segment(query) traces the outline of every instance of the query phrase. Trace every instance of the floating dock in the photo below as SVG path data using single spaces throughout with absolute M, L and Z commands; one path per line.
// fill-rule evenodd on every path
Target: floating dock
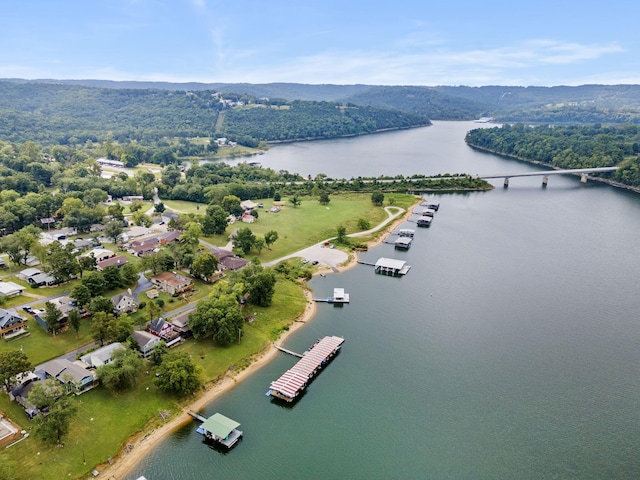
M 413 238 L 411 237 L 406 236 L 402 236 L 398 238 L 397 238 L 394 243 L 395 249 L 402 250 L 408 250 L 411 246 Z
M 416 221 L 418 227 L 430 227 L 431 224 L 433 220 L 433 217 L 425 216 L 420 218 Z
M 316 302 L 325 302 L 329 303 L 340 304 L 349 303 L 350 297 L 348 293 L 345 293 L 343 288 L 334 288 L 333 297 L 323 298 L 314 298 L 313 300 Z
M 206 441 L 210 441 L 216 444 L 224 447 L 228 449 L 232 448 L 238 441 L 242 439 L 243 432 L 237 429 L 241 424 L 219 413 L 217 413 L 207 419 L 190 411 L 188 413 L 197 419 L 204 422 L 196 431 L 204 436 Z
M 327 336 L 320 339 L 305 352 L 302 357 L 292 368 L 288 370 L 277 380 L 271 383 L 270 388 L 266 395 L 288 402 L 293 402 L 301 395 L 312 380 L 339 351 L 345 338 L 334 336 Z
M 410 270 L 411 266 L 407 265 L 407 261 L 381 257 L 375 264 L 375 272 L 379 274 L 391 276 L 402 276 L 406 274 Z
M 399 236 L 402 237 L 414 237 L 415 233 L 415 230 L 413 229 L 408 229 L 404 228 L 406 229 L 400 229 L 398 233 Z

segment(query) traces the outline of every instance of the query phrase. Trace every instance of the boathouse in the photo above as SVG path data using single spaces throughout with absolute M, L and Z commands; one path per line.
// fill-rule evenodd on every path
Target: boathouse
M 421 212 L 421 215 L 424 216 L 429 217 L 433 217 L 435 213 L 435 210 L 428 208 L 427 208 Z
M 410 237 L 400 237 L 396 239 L 394 243 L 395 249 L 404 250 L 408 250 L 411 246 L 412 240 L 414 240 Z
M 425 217 L 427 216 L 420 218 L 416 221 L 418 227 L 428 227 L 431 225 L 433 218 L 434 217 Z
M 379 274 L 387 275 L 392 276 L 397 276 L 404 275 L 408 272 L 411 267 L 407 265 L 406 261 L 382 257 L 378 259 L 375 265 L 375 272 Z
M 230 449 L 242 438 L 243 432 L 237 429 L 241 424 L 219 413 L 216 413 L 205 421 L 197 430 L 198 432 L 203 434 L 206 439 Z
M 400 229 L 398 233 L 399 236 L 402 237 L 414 237 L 415 231 L 414 229 Z
M 285 372 L 279 379 L 271 383 L 270 389 L 266 394 L 288 402 L 292 402 L 298 398 L 304 391 L 311 381 L 319 372 L 339 351 L 345 338 L 334 336 L 326 336 L 315 343 L 308 351 L 303 354 L 301 359 L 290 369 Z
M 438 201 L 425 199 L 425 200 L 420 203 L 420 206 L 426 207 L 433 210 L 438 211 L 440 204 Z

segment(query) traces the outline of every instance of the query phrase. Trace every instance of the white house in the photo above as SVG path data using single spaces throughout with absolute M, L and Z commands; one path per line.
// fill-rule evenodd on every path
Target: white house
M 96 368 L 111 363 L 113 352 L 119 349 L 125 348 L 120 342 L 116 342 L 104 346 L 87 354 L 80 357 L 80 361 L 84 363 L 89 368 Z
M 138 304 L 132 295 L 130 290 L 128 291 L 114 296 L 110 299 L 114 305 L 114 310 L 117 314 L 124 313 L 128 313 L 133 312 L 137 310 Z
M 24 292 L 25 288 L 13 282 L 8 282 L 0 281 L 0 296 L 10 297 L 17 296 Z
M 137 330 L 132 333 L 133 340 L 134 339 L 138 345 L 138 348 L 144 358 L 146 358 L 149 356 L 155 345 L 162 341 L 161 338 L 154 335 L 148 332 L 144 331 L 139 331 Z

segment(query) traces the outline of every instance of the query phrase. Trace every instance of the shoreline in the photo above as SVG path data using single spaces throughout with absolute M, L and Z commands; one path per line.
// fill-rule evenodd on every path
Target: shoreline
M 227 371 L 223 376 L 222 380 L 210 386 L 192 402 L 186 406 L 172 419 L 149 432 L 140 432 L 136 434 L 126 442 L 134 447 L 128 454 L 123 447 L 114 459 L 113 463 L 97 465 L 96 469 L 109 480 L 122 480 L 139 464 L 141 460 L 169 434 L 186 424 L 194 420 L 187 412 L 189 410 L 197 412 L 228 391 L 275 358 L 279 352 L 273 345 L 284 342 L 288 337 L 314 318 L 318 305 L 312 300 L 312 292 L 305 288 L 303 292 L 306 299 L 305 309 L 292 323 L 287 331 L 283 332 L 279 338 L 262 351 L 255 354 L 254 359 L 248 367 L 237 373 Z M 366 242 L 367 248 L 371 249 L 381 244 L 386 236 L 412 215 L 412 209 L 419 205 L 420 199 L 416 198 L 416 203 L 410 206 L 404 214 L 397 217 L 376 233 L 376 238 Z M 348 261 L 336 268 L 338 273 L 344 272 L 357 265 L 357 252 L 349 255 Z

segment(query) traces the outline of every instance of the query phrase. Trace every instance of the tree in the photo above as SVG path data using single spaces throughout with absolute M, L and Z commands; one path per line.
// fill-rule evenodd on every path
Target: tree
M 76 410 L 76 406 L 67 395 L 64 388 L 58 380 L 52 378 L 39 382 L 35 382 L 33 387 L 28 397 L 28 401 L 38 409 L 48 413 L 38 415 L 35 420 L 35 434 L 44 441 L 49 443 L 61 445 L 63 436 L 67 434 L 69 429 L 71 419 Z
M 98 312 L 93 315 L 91 325 L 92 337 L 103 346 L 105 341 L 109 342 L 114 341 L 124 342 L 130 337 L 133 330 L 133 324 L 129 316 L 124 314 L 117 317 L 112 313 Z
M 189 316 L 189 324 L 196 338 L 206 337 L 211 335 L 219 345 L 224 346 L 230 344 L 233 340 L 237 338 L 242 329 L 244 322 L 235 293 L 224 293 L 215 298 L 204 300 L 199 302 L 194 313 Z
M 97 266 L 97 262 L 96 258 L 92 255 L 85 256 L 81 256 L 77 257 L 78 265 L 79 263 L 81 278 L 83 271 L 95 271 Z
M 68 243 L 63 247 L 60 242 L 54 241 L 48 248 L 46 252 L 46 262 L 49 266 L 51 275 L 59 282 L 66 282 L 79 273 L 80 267 L 73 252 L 74 247 L 72 243 Z
M 228 224 L 228 214 L 220 205 L 209 205 L 206 210 L 206 213 L 202 221 L 202 232 L 206 235 L 219 234 L 223 234 Z
M 342 225 L 341 225 L 337 227 L 337 233 L 336 242 L 342 244 L 346 243 L 348 240 L 346 236 L 346 228 Z
M 233 239 L 233 246 L 240 249 L 245 255 L 249 252 L 254 245 L 256 237 L 249 227 L 239 228 L 236 235 Z
M 234 195 L 227 195 L 222 199 L 221 206 L 228 213 L 238 217 L 243 214 L 243 210 L 240 205 L 241 201 L 240 198 Z
M 367 230 L 370 228 L 370 224 L 369 221 L 363 218 L 359 218 L 357 224 L 359 229 L 360 228 L 362 230 Z
M 15 382 L 16 376 L 24 372 L 30 371 L 33 367 L 29 361 L 27 355 L 21 350 L 14 350 L 12 351 L 4 351 L 0 352 L 0 381 L 6 390 Z
M 166 208 L 163 202 L 158 202 L 158 203 L 154 205 L 154 212 L 158 214 L 159 214 L 163 213 L 166 209 Z
M 246 280 L 248 287 L 248 299 L 252 304 L 260 306 L 270 306 L 275 290 L 276 276 L 270 269 L 263 269 Z
M 217 270 L 219 262 L 217 258 L 213 254 L 209 253 L 205 253 L 195 258 L 191 266 L 191 275 L 197 278 L 204 280 L 210 280 L 214 274 Z
M 80 325 L 81 317 L 80 313 L 77 308 L 74 308 L 69 311 L 68 316 L 68 321 L 70 325 L 74 330 L 76 334 L 76 336 L 78 336 Z
M 92 297 L 100 296 L 104 291 L 105 287 L 105 281 L 104 276 L 101 272 L 95 271 L 91 271 L 84 275 L 81 284 L 87 287 Z
M 104 268 L 102 272 L 105 280 L 105 290 L 111 290 L 116 289 L 124 286 L 123 282 L 120 268 L 116 265 L 111 265 Z
M 319 195 L 319 203 L 322 205 L 328 205 L 330 202 L 330 197 L 328 192 L 324 191 L 322 191 Z
M 105 237 L 113 240 L 113 243 L 117 243 L 119 238 L 120 238 L 124 231 L 123 223 L 119 220 L 113 220 L 106 223 L 103 233 Z
M 83 284 L 77 284 L 72 290 L 70 296 L 77 301 L 80 306 L 87 306 L 91 303 L 92 296 L 91 292 L 87 286 Z
M 154 346 L 150 354 L 149 359 L 156 366 L 160 365 L 169 351 L 167 346 L 165 342 L 161 341 Z
M 200 226 L 197 222 L 189 222 L 185 225 L 185 229 L 179 238 L 180 242 L 185 243 L 192 246 L 197 246 L 199 242 L 200 237 L 202 234 L 202 230 Z
M 138 279 L 138 273 L 135 267 L 131 263 L 127 263 L 120 268 L 121 277 L 123 286 L 127 287 L 133 285 Z
M 89 310 L 94 314 L 99 313 L 97 312 L 111 313 L 113 312 L 114 306 L 111 300 L 102 296 L 98 296 L 91 299 L 89 306 Z
M 379 191 L 376 191 L 372 193 L 371 198 L 373 205 L 378 206 L 382 206 L 384 202 L 385 197 L 383 193 Z
M 194 364 L 189 355 L 185 352 L 178 352 L 167 355 L 158 369 L 157 376 L 155 382 L 159 389 L 166 392 L 174 392 L 183 395 L 187 395 L 193 393 L 202 387 L 201 371 L 201 367 Z
M 273 196 L 273 200 L 278 202 L 281 201 L 281 193 L 276 191 Z
M 265 243 L 268 249 L 271 249 L 271 245 L 275 243 L 275 242 L 278 238 L 278 232 L 274 230 L 272 230 L 265 233 L 264 238 Z
M 294 208 L 296 208 L 301 205 L 301 201 L 300 197 L 296 194 L 294 194 L 290 199 L 290 201 L 292 204 Z
M 265 238 L 256 238 L 254 242 L 254 247 L 259 255 L 264 247 L 266 243 L 264 239 Z
M 137 211 L 133 213 L 132 217 L 133 223 L 137 226 L 151 227 L 152 222 L 153 224 L 152 219 L 147 216 L 144 212 L 140 211 Z
M 119 348 L 112 352 L 112 358 L 111 362 L 98 368 L 96 372 L 99 380 L 108 390 L 116 392 L 130 388 L 134 386 L 141 370 L 142 370 L 143 362 L 139 352 L 133 350 L 128 348 Z
M 57 331 L 60 327 L 60 320 L 62 317 L 62 313 L 54 304 L 50 302 L 45 302 L 45 308 L 44 321 L 45 321 L 49 330 L 55 335 Z

